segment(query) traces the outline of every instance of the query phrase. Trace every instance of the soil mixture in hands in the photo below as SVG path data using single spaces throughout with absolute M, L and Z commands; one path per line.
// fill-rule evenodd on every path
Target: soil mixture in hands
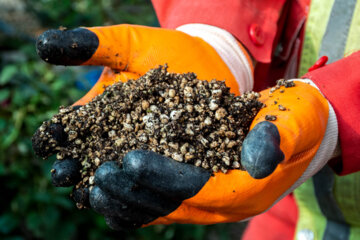
M 179 74 L 167 72 L 167 66 L 161 67 L 149 71 L 139 79 L 126 82 L 119 82 L 107 87 L 103 93 L 97 96 L 89 103 L 78 108 L 74 107 L 60 107 L 59 113 L 52 117 L 50 121 L 44 122 L 34 135 L 32 140 L 36 155 L 46 158 L 56 153 L 57 159 L 61 160 L 70 158 L 79 160 L 82 166 L 81 172 L 82 178 L 75 188 L 91 187 L 94 183 L 94 173 L 100 164 L 106 161 L 118 161 L 121 166 L 123 156 L 129 151 L 137 149 L 144 149 L 153 151 L 171 158 L 179 162 L 190 164 L 216 172 L 221 171 L 225 173 L 230 169 L 242 169 L 240 162 L 242 143 L 254 118 L 263 105 L 258 99 L 261 94 L 254 92 L 248 92 L 240 96 L 235 96 L 226 85 L 224 81 L 211 80 L 205 81 L 197 79 L 195 73 Z M 53 132 L 63 129 L 61 136 L 54 137 Z

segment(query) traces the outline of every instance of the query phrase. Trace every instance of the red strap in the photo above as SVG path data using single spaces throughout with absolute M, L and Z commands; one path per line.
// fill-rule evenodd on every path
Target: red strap
M 324 66 L 328 60 L 328 57 L 327 56 L 323 56 L 321 57 L 316 61 L 314 65 L 309 68 L 308 71 L 309 72 Z

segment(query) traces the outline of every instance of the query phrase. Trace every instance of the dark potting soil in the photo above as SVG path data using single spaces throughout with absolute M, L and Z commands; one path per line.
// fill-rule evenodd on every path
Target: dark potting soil
M 81 164 L 81 180 L 76 186 L 77 188 L 90 187 L 94 184 L 93 178 L 95 171 L 100 164 L 106 161 L 118 161 L 121 166 L 123 156 L 129 151 L 137 149 L 146 149 L 162 154 L 179 162 L 190 164 L 207 169 L 214 172 L 221 171 L 225 173 L 230 169 L 242 169 L 240 162 L 242 143 L 254 118 L 263 105 L 258 99 L 261 94 L 254 92 L 248 92 L 240 96 L 235 96 L 226 85 L 224 81 L 211 80 L 205 81 L 197 79 L 195 73 L 177 74 L 168 72 L 165 65 L 149 71 L 143 76 L 136 80 L 130 80 L 126 83 L 118 82 L 106 88 L 103 94 L 97 96 L 89 103 L 78 108 L 72 107 L 60 107 L 59 113 L 43 124 L 34 135 L 32 140 L 35 152 L 40 156 L 46 158 L 54 154 L 61 160 L 72 158 L 77 159 Z

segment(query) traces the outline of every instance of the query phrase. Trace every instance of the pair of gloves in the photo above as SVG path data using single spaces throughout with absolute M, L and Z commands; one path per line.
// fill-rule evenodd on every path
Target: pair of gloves
M 263 90 L 260 99 L 266 106 L 257 115 L 242 146 L 241 163 L 247 171 L 231 170 L 226 173 L 218 172 L 211 175 L 209 171 L 188 164 L 180 163 L 153 152 L 141 150 L 130 151 L 123 159 L 123 166 L 121 170 L 115 162 L 104 162 L 95 173 L 95 187 L 81 195 L 97 213 L 103 214 L 108 225 L 115 230 L 127 230 L 155 224 L 187 223 L 200 224 L 210 224 L 243 220 L 264 212 L 321 168 L 330 157 L 333 146 L 323 142 L 327 139 L 328 119 L 333 112 L 328 102 L 313 84 L 300 81 L 295 81 L 295 87 L 275 91 Z M 251 59 L 245 49 L 229 33 L 211 26 L 201 25 L 186 26 L 177 30 L 173 30 L 127 25 L 119 25 L 107 27 L 81 28 L 71 30 L 49 30 L 42 34 L 37 40 L 37 50 L 40 57 L 49 63 L 63 65 L 105 65 L 103 73 L 94 87 L 74 105 L 83 105 L 102 92 L 105 86 L 121 81 L 138 78 L 150 69 L 168 63 L 169 71 L 181 73 L 186 72 L 195 72 L 199 79 L 224 79 L 233 93 L 238 94 L 251 89 L 253 84 L 252 76 L 253 68 Z M 57 186 L 68 186 L 76 183 L 79 178 L 78 163 L 76 159 L 67 159 L 54 162 L 55 171 L 52 176 Z M 58 127 L 54 129 L 54 135 L 63 136 L 62 128 Z M 264 118 L 268 115 L 276 115 L 276 121 L 268 121 Z M 287 109 L 279 108 L 280 103 Z

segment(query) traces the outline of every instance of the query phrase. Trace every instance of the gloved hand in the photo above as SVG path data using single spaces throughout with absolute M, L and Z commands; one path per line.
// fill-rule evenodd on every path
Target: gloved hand
M 328 125 L 329 105 L 317 89 L 307 84 L 297 82 L 295 88 L 287 88 L 283 93 L 278 90 L 269 95 L 269 90 L 263 91 L 261 100 L 268 106 L 259 112 L 252 125 L 251 130 L 244 142 L 241 156 L 243 165 L 248 171 L 232 170 L 227 173 L 214 173 L 212 177 L 209 172 L 197 167 L 173 161 L 155 153 L 138 150 L 127 154 L 124 159 L 123 169 L 119 169 L 112 161 L 101 165 L 95 175 L 95 187 L 89 192 L 88 188 L 73 193 L 78 202 L 89 204 L 98 212 L 104 215 L 109 226 L 115 229 L 130 229 L 152 224 L 188 223 L 207 224 L 236 221 L 248 218 L 264 211 L 315 172 L 326 160 L 327 155 L 321 157 L 322 161 L 317 160 L 319 146 L 323 139 Z M 210 45 L 201 39 L 177 31 L 125 25 L 101 28 L 79 29 L 69 31 L 51 30 L 40 36 L 37 45 L 39 55 L 45 60 L 51 63 L 69 65 L 82 64 L 107 66 L 96 86 L 75 105 L 84 104 L 102 91 L 104 86 L 120 80 L 125 81 L 128 77 L 135 78 L 158 64 L 169 63 L 169 71 L 180 72 L 195 71 L 200 79 L 226 79 L 226 84 L 236 93 L 251 89 L 251 83 L 236 76 L 236 71 L 229 70 L 229 64 Z M 79 163 L 75 160 L 68 159 L 55 162 L 52 177 L 56 186 L 71 186 L 79 180 Z M 59 136 L 59 142 L 63 137 L 60 126 L 53 126 L 53 133 Z M 276 115 L 277 119 L 273 122 L 265 121 L 266 115 Z M 278 104 L 284 105 L 288 110 L 279 109 Z
M 128 153 L 123 160 L 122 170 L 113 162 L 106 162 L 99 167 L 95 174 L 95 187 L 90 191 L 89 198 L 91 207 L 96 211 L 104 215 L 107 223 L 112 229 L 126 230 L 154 224 L 189 223 L 200 224 L 209 224 L 242 220 L 258 214 L 268 209 L 278 200 L 286 195 L 312 175 L 325 164 L 331 154 L 331 147 L 324 153 L 324 148 L 320 147 L 323 140 L 329 137 L 327 131 L 330 105 L 317 89 L 306 83 L 296 82 L 296 87 L 281 89 L 269 94 L 269 88 L 261 93 L 261 100 L 268 107 L 261 109 L 252 124 L 251 129 L 244 142 L 241 154 L 241 162 L 247 171 L 231 170 L 226 174 L 219 172 L 212 175 L 208 171 L 194 166 L 181 163 L 152 152 L 139 150 Z M 64 172 L 72 173 L 63 175 L 69 178 L 73 172 L 69 169 Z M 270 117 L 277 116 L 275 121 L 265 121 Z
M 253 84 L 252 74 L 253 68 L 251 58 L 243 47 L 226 31 L 210 26 L 198 24 L 180 26 L 179 31 L 138 26 L 124 25 L 89 28 L 80 28 L 72 30 L 48 30 L 39 37 L 36 44 L 38 55 L 48 63 L 63 65 L 101 65 L 105 66 L 102 74 L 95 86 L 82 98 L 73 105 L 75 106 L 84 105 L 94 97 L 103 92 L 104 87 L 119 81 L 125 81 L 129 79 L 135 79 L 142 75 L 150 69 L 168 63 L 168 71 L 181 73 L 186 72 L 195 72 L 199 79 L 206 79 L 210 80 L 214 78 L 225 81 L 233 93 L 238 94 L 251 89 Z M 53 184 L 57 186 L 72 186 L 80 180 L 79 171 L 81 166 L 76 159 L 65 159 L 54 163 L 52 172 Z M 66 136 L 60 124 L 52 124 L 49 129 L 50 133 L 59 144 L 66 142 Z M 85 205 L 89 205 L 88 197 L 89 189 L 74 189 L 74 198 Z M 35 152 L 47 155 L 46 149 L 34 145 Z M 143 219 L 141 213 L 138 218 Z M 188 192 L 186 196 L 191 196 Z
M 192 72 L 196 73 L 199 79 L 213 79 L 224 80 L 233 93 L 237 94 L 252 89 L 252 65 L 251 58 L 243 47 L 228 32 L 215 27 L 199 24 L 191 24 L 180 27 L 179 31 L 173 30 L 131 25 L 120 25 L 104 27 L 82 28 L 71 30 L 48 30 L 39 37 L 36 44 L 38 55 L 44 60 L 49 63 L 61 65 L 101 65 L 105 67 L 101 76 L 95 86 L 81 99 L 73 105 L 83 105 L 99 94 L 103 92 L 104 87 L 119 81 L 125 81 L 129 79 L 136 79 L 151 69 L 167 63 L 169 67 L 167 71 L 179 73 Z
M 263 212 L 270 207 L 279 199 L 287 194 L 326 163 L 326 156 L 321 159 L 314 158 L 324 137 L 327 127 L 329 112 L 329 104 L 317 89 L 305 83 L 297 82 L 295 87 L 277 90 L 269 95 L 269 90 L 261 91 L 261 100 L 267 106 L 258 113 L 244 142 L 241 155 L 241 162 L 248 171 L 232 170 L 226 174 L 219 172 L 211 176 L 207 171 L 168 159 L 155 153 L 144 151 L 136 151 L 128 153 L 124 159 L 123 169 L 119 169 L 115 163 L 111 162 L 104 163 L 97 171 L 95 175 L 95 182 L 97 186 L 90 192 L 90 204 L 96 211 L 104 215 L 109 226 L 115 229 L 126 229 L 143 226 L 145 224 L 157 224 L 184 223 L 207 224 L 236 221 L 248 218 Z M 269 115 L 276 116 L 276 121 L 266 121 Z
M 105 66 L 102 74 L 93 88 L 72 106 L 82 106 L 104 91 L 104 87 L 119 81 L 125 81 L 129 79 L 136 79 L 151 69 L 168 63 L 168 71 L 180 73 L 189 72 L 195 72 L 199 79 L 212 79 L 225 80 L 226 85 L 231 88 L 231 92 L 238 94 L 252 89 L 253 81 L 253 69 L 251 57 L 237 40 L 229 33 L 219 28 L 202 24 L 188 24 L 180 27 L 176 30 L 164 29 L 130 25 L 120 25 L 104 27 L 84 28 L 79 28 L 72 30 L 49 30 L 40 35 L 36 44 L 38 55 L 48 63 L 66 65 L 101 65 Z M 49 132 L 60 146 L 64 143 L 67 137 L 60 124 L 51 124 Z M 53 174 L 55 179 L 62 179 L 62 168 L 72 169 L 79 166 L 77 162 L 68 160 L 55 164 L 58 173 Z M 34 143 L 33 147 L 36 153 L 43 157 L 53 154 L 40 144 Z M 73 185 L 71 181 L 54 180 L 55 185 Z M 73 166 L 69 168 L 65 166 Z

